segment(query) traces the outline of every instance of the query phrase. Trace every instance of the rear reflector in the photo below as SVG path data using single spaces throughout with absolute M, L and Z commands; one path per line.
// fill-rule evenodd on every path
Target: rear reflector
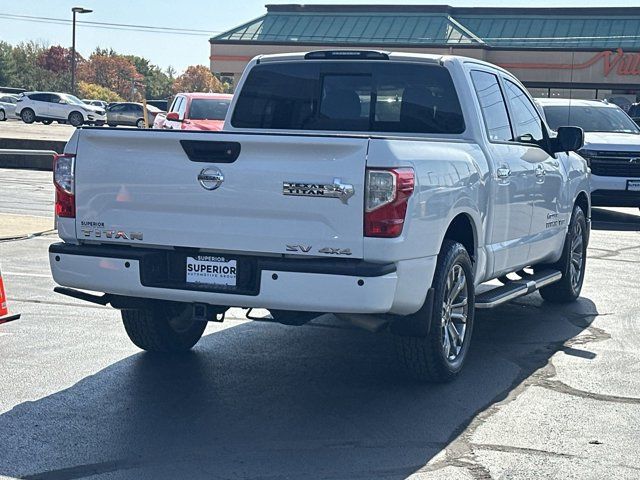
M 409 168 L 399 168 L 395 169 L 367 169 L 364 223 L 364 236 L 369 237 L 389 238 L 398 237 L 402 232 L 407 209 L 408 201 L 414 189 L 414 171 Z
M 75 218 L 76 213 L 75 202 L 75 155 L 71 154 L 54 155 L 53 166 L 53 180 L 56 194 L 55 205 L 55 214 L 60 217 Z

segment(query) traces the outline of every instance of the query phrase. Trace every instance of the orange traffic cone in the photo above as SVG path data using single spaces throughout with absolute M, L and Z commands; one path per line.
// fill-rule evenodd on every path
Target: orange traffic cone
M 8 311 L 7 300 L 5 293 L 3 281 L 1 271 L 0 274 L 0 324 L 9 322 L 20 318 L 20 314 L 10 316 Z

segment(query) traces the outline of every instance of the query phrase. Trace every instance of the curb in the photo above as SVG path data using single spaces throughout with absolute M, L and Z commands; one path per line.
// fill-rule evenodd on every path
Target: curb
M 0 168 L 33 169 L 33 170 L 52 171 L 52 158 L 49 156 L 35 155 L 0 155 Z M 45 140 L 19 139 L 14 138 L 0 138 L 0 148 L 5 149 L 47 150 L 52 150 L 62 154 L 67 141 Z
M 54 229 L 50 229 L 42 231 L 14 236 L 10 236 L 0 237 L 0 243 L 7 242 L 25 240 L 50 234 L 57 232 L 57 229 L 53 228 Z

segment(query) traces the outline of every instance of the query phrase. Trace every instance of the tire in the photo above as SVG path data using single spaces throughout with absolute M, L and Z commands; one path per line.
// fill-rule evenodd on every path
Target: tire
M 540 289 L 540 293 L 544 300 L 555 303 L 568 303 L 576 300 L 580 294 L 584 279 L 586 263 L 588 236 L 585 213 L 577 204 L 573 210 L 563 250 L 563 254 L 559 261 L 549 267 L 562 271 L 561 280 Z
M 169 306 L 163 301 L 156 304 L 151 303 L 149 308 L 141 310 L 122 310 L 121 314 L 125 329 L 131 341 L 140 348 L 147 351 L 168 353 L 188 351 L 199 341 L 206 327 L 206 322 L 192 320 L 192 307 L 188 304 L 169 304 Z
M 395 335 L 396 350 L 402 365 L 409 376 L 423 382 L 447 382 L 453 380 L 461 371 L 469 349 L 474 321 L 474 287 L 472 263 L 466 250 L 460 243 L 449 240 L 445 240 L 440 251 L 432 285 L 434 295 L 432 304 L 425 303 L 425 307 L 415 314 L 421 317 L 426 322 L 431 322 L 427 336 L 411 336 Z M 461 342 L 456 341 L 455 352 L 451 351 L 451 339 L 455 337 L 449 326 L 452 326 L 457 335 L 462 337 Z M 461 283 L 457 294 L 452 294 L 452 288 L 456 283 L 457 278 Z M 426 307 L 430 307 L 430 311 L 423 311 Z
M 42 120 L 42 123 L 45 125 L 49 125 L 53 123 L 53 121 L 51 120 Z
M 144 119 L 138 119 L 136 122 L 136 127 L 141 129 L 145 128 L 145 124 Z
M 29 124 L 31 124 L 35 122 L 36 118 L 35 113 L 32 109 L 28 108 L 26 108 L 21 111 L 20 116 L 23 122 Z
M 74 111 L 69 114 L 68 119 L 69 122 L 72 126 L 77 127 L 81 127 L 84 122 L 84 118 L 82 114 L 80 112 Z
M 108 123 L 108 126 L 112 128 L 118 127 L 117 126 L 117 124 L 112 123 Z
M 2 109 L 0 109 L 0 121 L 6 121 L 7 119 L 5 111 Z

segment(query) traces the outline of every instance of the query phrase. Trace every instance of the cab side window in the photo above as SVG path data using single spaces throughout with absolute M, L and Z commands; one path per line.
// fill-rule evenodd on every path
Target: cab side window
M 528 97 L 521 88 L 506 78 L 504 82 L 507 98 L 510 104 L 515 138 L 513 140 L 517 142 L 533 143 L 540 144 L 544 138 L 540 117 L 536 108 Z
M 171 107 L 170 112 L 173 112 L 178 113 L 179 110 L 182 103 L 183 103 L 184 97 L 180 96 L 177 96 L 174 101 Z
M 178 107 L 178 112 L 177 110 L 180 119 L 184 119 L 184 115 L 186 110 L 187 105 L 187 101 L 186 98 L 183 97 L 181 102 L 179 106 Z
M 472 81 L 479 101 L 487 132 L 490 141 L 494 142 L 509 141 L 513 138 L 506 106 L 497 76 L 489 72 L 474 70 L 471 74 Z

